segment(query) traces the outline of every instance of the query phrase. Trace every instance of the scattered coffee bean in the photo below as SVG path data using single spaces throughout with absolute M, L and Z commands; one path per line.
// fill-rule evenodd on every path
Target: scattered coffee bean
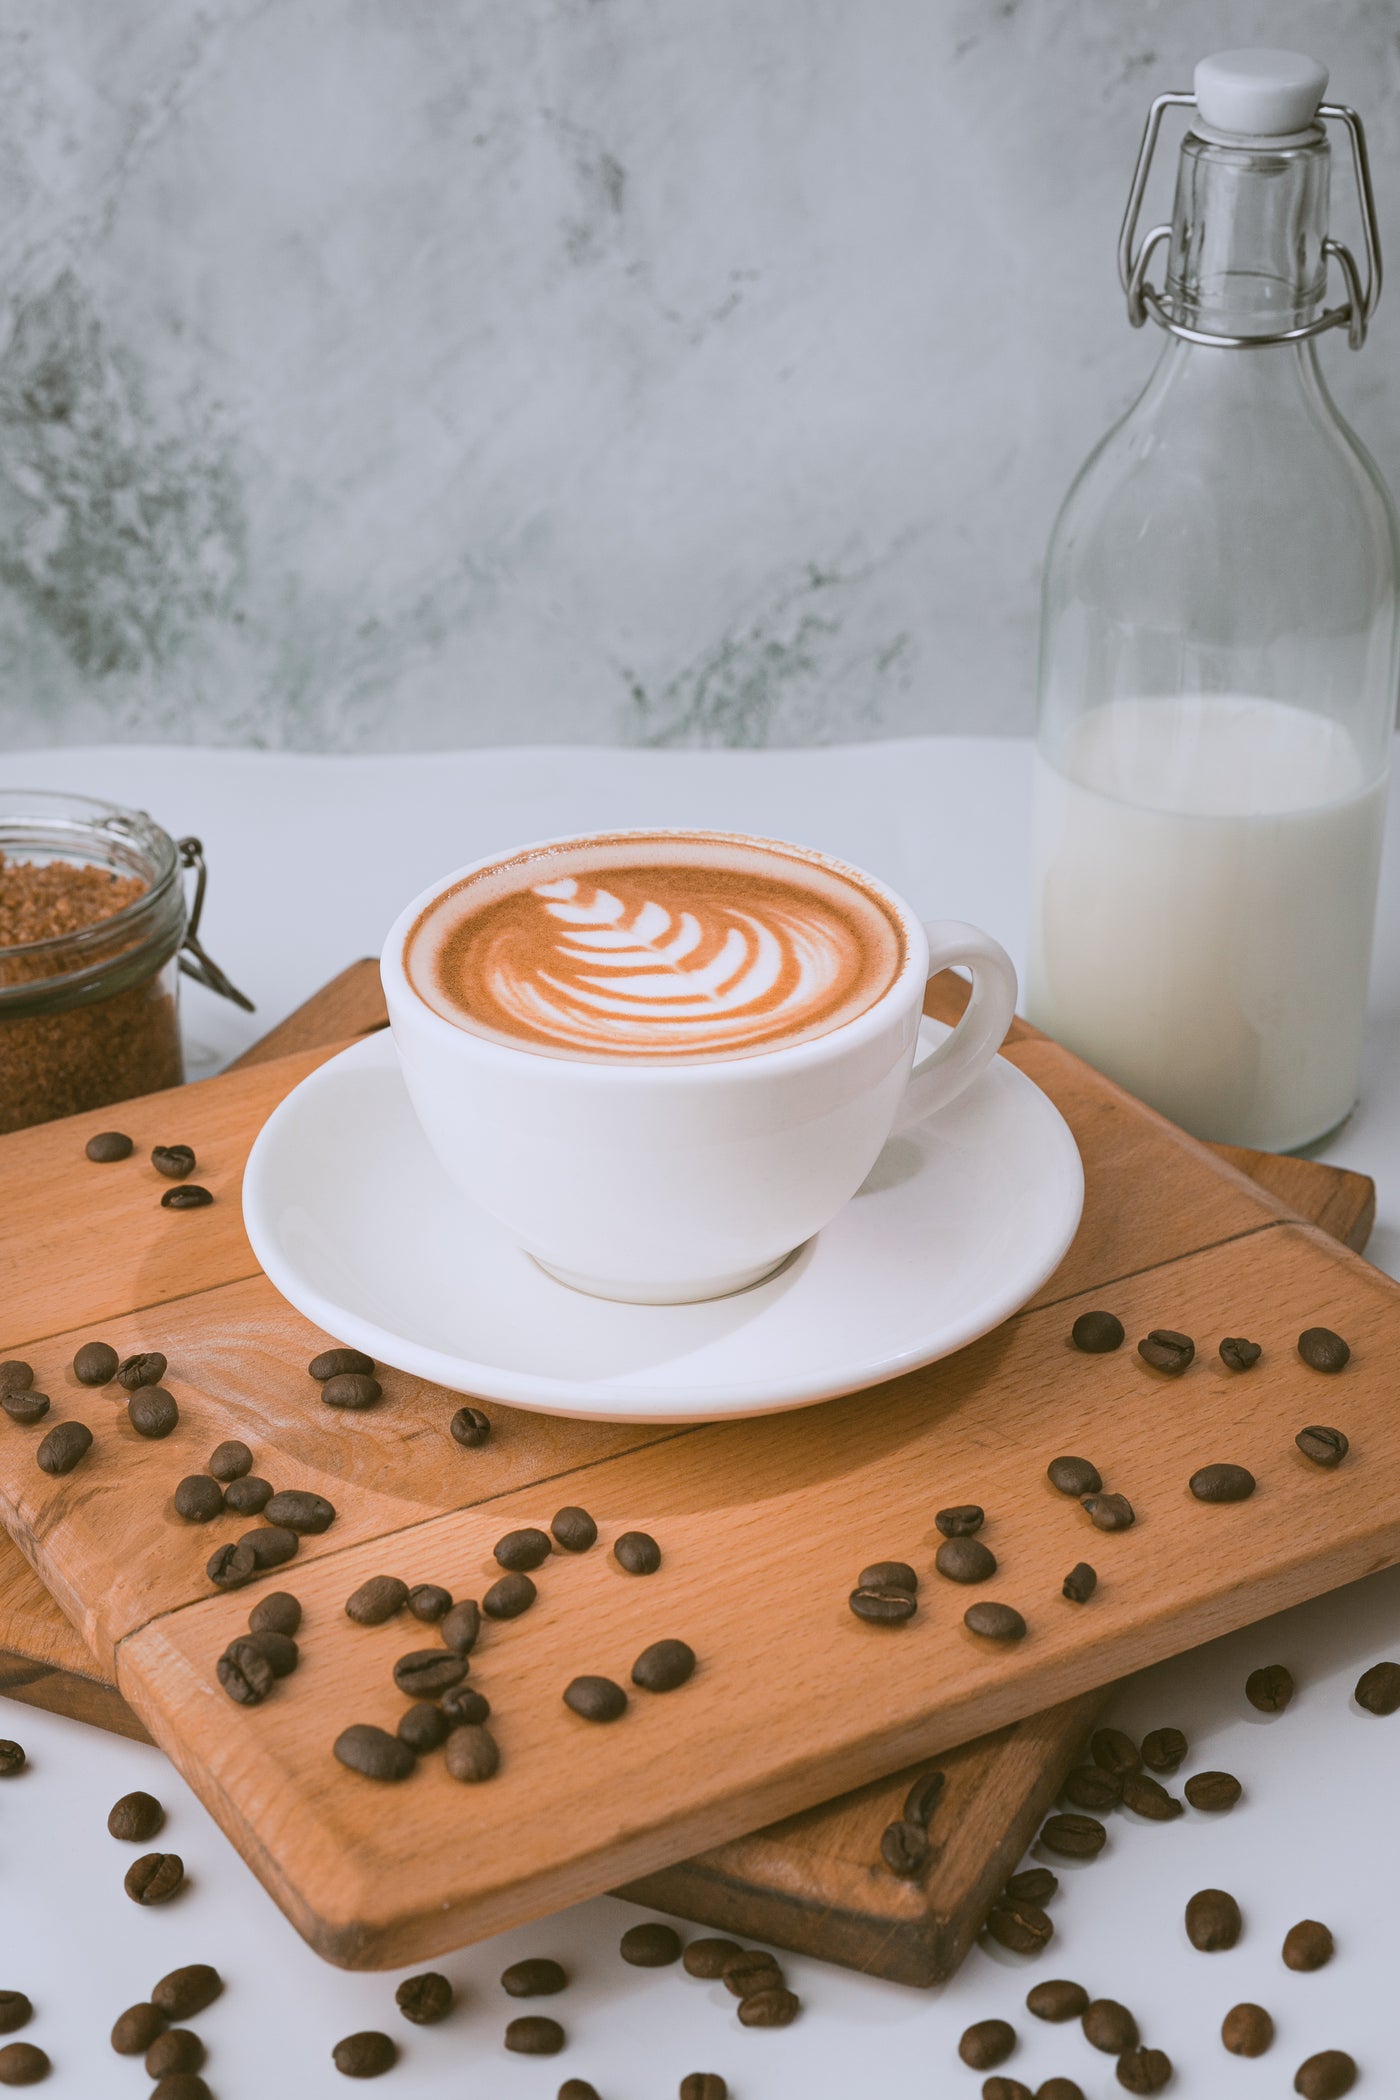
M 174 1397 L 161 1386 L 146 1386 L 135 1391 L 127 1404 L 128 1417 L 136 1434 L 150 1440 L 159 1440 L 169 1435 L 179 1423 L 179 1409 Z
M 1087 2005 L 1081 2017 L 1082 2031 L 1092 2046 L 1107 2054 L 1118 2055 L 1137 2046 L 1139 2039 L 1138 2025 L 1130 2010 L 1117 2001 L 1104 1999 L 1093 2001 Z
M 644 1922 L 628 1928 L 621 1936 L 619 1951 L 623 1960 L 632 1966 L 654 1968 L 669 1966 L 681 1959 L 682 1941 L 674 1929 L 662 1923 Z
M 529 1575 L 518 1572 L 512 1572 L 501 1577 L 487 1589 L 481 1601 L 481 1611 L 487 1617 L 498 1620 L 511 1620 L 521 1615 L 535 1602 L 538 1592 Z
M 1333 1935 L 1325 1924 L 1314 1920 L 1304 1920 L 1290 1928 L 1283 1941 L 1282 1956 L 1285 1966 L 1296 1972 L 1309 1973 L 1324 1967 L 1331 1959 L 1334 1951 Z
M 613 1555 L 618 1565 L 629 1574 L 641 1576 L 653 1574 L 661 1564 L 661 1551 L 655 1539 L 645 1532 L 629 1531 L 620 1535 L 613 1546 Z
M 1010 1951 L 1026 1955 L 1038 1954 L 1053 1936 L 1054 1926 L 1048 1915 L 1037 1904 L 1003 1895 L 992 1905 L 985 1922 L 985 1929 L 992 1938 Z
M 1091 1764 L 1072 1768 L 1065 1778 L 1060 1790 L 1061 1796 L 1075 1807 L 1102 1813 L 1118 1805 L 1123 1797 L 1123 1775 Z
M 981 2089 L 982 2100 L 1033 2100 L 1030 2090 L 1022 2081 L 1008 2076 L 994 2075 L 984 2080 Z
M 403 1980 L 396 1990 L 395 2001 L 402 2015 L 413 2024 L 420 2026 L 437 2024 L 445 2018 L 453 2007 L 455 1995 L 450 1981 L 439 1972 L 426 1972 Z
M 229 1590 L 243 1586 L 254 1578 L 258 1570 L 253 1550 L 246 1545 L 230 1543 L 217 1548 L 206 1564 L 206 1575 L 218 1588 Z
M 33 2085 L 45 2079 L 51 2068 L 50 2060 L 45 2051 L 35 2045 L 21 2042 L 0 2046 L 0 2085 L 15 2087 Z
M 1219 1346 L 1219 1356 L 1226 1368 L 1236 1372 L 1247 1371 L 1259 1361 L 1262 1353 L 1261 1345 L 1241 1337 L 1224 1337 Z
M 1192 1338 L 1173 1330 L 1154 1329 L 1138 1343 L 1138 1355 L 1151 1367 L 1169 1376 L 1177 1376 L 1183 1374 L 1194 1359 L 1195 1350 Z
M 363 1352 L 350 1347 L 338 1346 L 322 1352 L 312 1359 L 307 1367 L 310 1376 L 322 1385 L 331 1378 L 340 1375 L 372 1376 L 376 1369 L 375 1360 Z
M 485 1725 L 464 1725 L 454 1729 L 448 1738 L 444 1753 L 446 1769 L 452 1778 L 466 1784 L 482 1783 L 493 1777 L 499 1768 L 500 1760 L 499 1746 Z
M 620 1717 L 627 1707 L 628 1696 L 622 1687 L 604 1676 L 584 1675 L 572 1680 L 563 1693 L 564 1703 L 583 1719 L 593 1722 L 611 1722 Z
M 1124 1731 L 1106 1726 L 1092 1733 L 1088 1749 L 1093 1762 L 1103 1770 L 1121 1775 L 1139 1770 L 1142 1762 L 1138 1746 Z
M 1025 1637 L 1027 1630 L 1026 1622 L 1019 1612 L 1007 1605 L 988 1601 L 980 1601 L 968 1607 L 963 1616 L 963 1623 L 969 1631 L 982 1637 L 998 1641 L 1016 1641 Z
M 1199 1501 L 1210 1503 L 1236 1503 L 1247 1499 L 1253 1494 L 1256 1484 L 1254 1476 L 1244 1467 L 1227 1463 L 1214 1463 L 1199 1469 L 1191 1476 L 1189 1484 L 1191 1494 Z
M 1316 1371 L 1329 1374 L 1340 1372 L 1350 1359 L 1350 1347 L 1342 1337 L 1326 1327 L 1312 1327 L 1300 1334 L 1297 1344 L 1298 1355 L 1307 1366 Z
M 85 1149 L 86 1158 L 95 1163 L 115 1163 L 129 1158 L 134 1150 L 133 1140 L 124 1133 L 113 1131 L 96 1134 L 86 1142 Z
M 165 1812 L 161 1803 L 149 1793 L 139 1790 L 124 1795 L 111 1807 L 106 1826 L 112 1838 L 130 1842 L 144 1842 L 154 1837 L 164 1825 Z
M 33 1385 L 34 1375 L 32 1367 L 24 1360 L 10 1359 L 0 1363 L 0 1393 L 13 1394 L 29 1390 Z
M 388 2035 L 377 2031 L 362 2031 L 343 2038 L 332 2048 L 332 2060 L 337 2070 L 346 2076 L 356 2078 L 378 2077 L 388 2072 L 398 2061 L 398 2047 Z
M 945 1578 L 964 1584 L 978 1583 L 988 1579 L 997 1569 L 996 1557 L 983 1542 L 971 1536 L 955 1536 L 946 1539 L 935 1555 L 935 1568 Z
M 161 1207 L 171 1210 L 185 1211 L 209 1206 L 215 1201 L 213 1194 L 206 1188 L 190 1183 L 182 1183 L 166 1191 L 161 1199 Z
M 412 1699 L 435 1698 L 461 1682 L 468 1673 L 468 1660 L 442 1648 L 410 1652 L 398 1658 L 393 1667 L 393 1678 L 396 1688 L 405 1696 Z
M 1164 1727 L 1149 1732 L 1144 1738 L 1141 1748 L 1142 1761 L 1151 1771 L 1173 1773 L 1186 1757 L 1188 1749 L 1187 1740 L 1181 1730 L 1173 1727 Z
M 679 2100 L 728 2100 L 728 2085 L 720 2074 L 695 2072 L 688 2074 L 680 2081 Z M 559 2100 L 565 2100 L 562 2087 Z
M 139 1857 L 127 1871 L 123 1883 L 126 1894 L 135 1902 L 144 1906 L 158 1905 L 171 1899 L 179 1892 L 184 1880 L 184 1865 L 179 1855 L 154 1852 Z
M 344 1608 L 346 1615 L 358 1624 L 369 1626 L 384 1623 L 403 1609 L 407 1602 L 409 1593 L 408 1585 L 395 1576 L 379 1575 L 368 1579 L 355 1590 L 347 1600 Z
M 205 2010 L 222 1995 L 223 1981 L 216 1969 L 206 1963 L 185 1965 L 164 1975 L 152 1990 L 151 2000 L 170 2021 L 183 2022 Z
M 1049 1849 L 1065 1858 L 1094 1858 L 1103 1850 L 1107 1835 L 1104 1825 L 1092 1816 L 1075 1813 L 1051 1815 L 1041 1829 L 1038 1840 Z
M 220 1684 L 231 1700 L 240 1705 L 253 1706 L 261 1703 L 272 1689 L 274 1674 L 270 1662 L 257 1646 L 252 1635 L 233 1641 L 218 1661 L 216 1674 Z
M 1222 2024 L 1221 2036 L 1224 2047 L 1232 2054 L 1252 2058 L 1266 2053 L 1274 2038 L 1274 2022 L 1265 2008 L 1245 2001 L 1234 2006 L 1226 2015 Z
M 1242 1789 L 1239 1781 L 1234 1775 L 1221 1771 L 1208 1771 L 1192 1775 L 1185 1783 L 1184 1790 L 1186 1799 L 1193 1808 L 1206 1812 L 1224 1812 L 1233 1807 L 1241 1797 Z
M 631 1673 L 632 1682 L 640 1688 L 653 1692 L 665 1692 L 678 1688 L 688 1682 L 696 1666 L 695 1652 L 683 1641 L 667 1639 L 650 1644 L 635 1661 Z
M 985 1520 L 985 1512 L 979 1505 L 966 1504 L 942 1509 L 935 1514 L 935 1526 L 946 1539 L 956 1539 L 970 1536 L 980 1530 Z
M 320 1494 L 302 1490 L 282 1490 L 272 1496 L 266 1507 L 267 1520 L 272 1525 L 283 1526 L 302 1536 L 323 1534 L 335 1519 L 336 1511 L 333 1504 Z
M 1082 1506 L 1097 1529 L 1107 1532 L 1119 1532 L 1131 1527 L 1135 1521 L 1135 1511 L 1126 1496 L 1116 1493 L 1103 1493 L 1083 1498 Z
M 66 1421 L 58 1424 L 45 1435 L 36 1452 L 36 1461 L 40 1469 L 50 1476 L 64 1476 L 71 1472 L 84 1457 L 93 1444 L 92 1432 L 82 1422 Z
M 154 2004 L 143 2002 L 129 2007 L 118 2018 L 111 2029 L 110 2044 L 115 2053 L 126 2055 L 144 2054 L 150 2044 L 166 2027 L 166 2016 Z
M 273 1592 L 259 1601 L 249 1612 L 249 1627 L 252 1632 L 273 1632 L 293 1637 L 299 1629 L 302 1617 L 302 1609 L 296 1597 L 286 1592 Z
M 201 2075 L 186 2073 L 175 2073 L 162 2078 L 152 2089 L 150 2100 L 214 2100 L 210 2089 Z
M 923 1868 L 929 1859 L 930 1843 L 925 1825 L 906 1819 L 889 1823 L 882 1833 L 880 1846 L 882 1858 L 891 1872 L 901 1878 L 914 1878 Z
M 543 1995 L 553 1995 L 563 1991 L 568 1983 L 567 1973 L 556 1960 L 536 1957 L 518 1961 L 505 1968 L 500 1978 L 501 1987 L 513 1998 L 530 1998 Z
M 1072 2079 L 1065 2077 L 1052 2077 L 1037 2088 L 1033 2100 L 1085 2100 L 1082 2088 Z
M 946 1782 L 946 1774 L 940 1769 L 934 1769 L 920 1775 L 910 1786 L 904 1802 L 903 1815 L 905 1820 L 927 1827 L 934 1809 L 943 1792 Z
M 1015 2029 L 1005 2020 L 990 2018 L 971 2025 L 963 2033 L 958 2045 L 958 2055 L 964 2064 L 975 2070 L 992 2069 L 1006 2060 L 1016 2047 Z
M 72 1369 L 79 1382 L 88 1387 L 103 1387 L 115 1376 L 119 1361 L 117 1351 L 106 1343 L 93 1341 L 80 1346 L 73 1359 Z
M 250 1448 L 243 1441 L 232 1439 L 220 1443 L 210 1455 L 207 1463 L 209 1472 L 220 1482 L 225 1483 L 249 1475 L 254 1462 Z
M 1349 1441 L 1345 1434 L 1336 1428 L 1323 1425 L 1308 1425 L 1295 1436 L 1295 1445 L 1304 1456 L 1320 1467 L 1331 1469 L 1339 1465 L 1349 1452 Z
M 725 1986 L 732 1996 L 740 1999 L 781 1982 L 782 1973 L 776 1958 L 768 1951 L 757 1948 L 742 1949 L 725 1964 L 722 1975 Z
M 259 1572 L 284 1564 L 296 1556 L 300 1545 L 299 1535 L 287 1526 L 269 1524 L 255 1528 L 243 1534 L 236 1543 L 239 1549 L 245 1548 L 251 1553 L 255 1571 Z
M 26 1755 L 22 1747 L 18 1742 L 8 1739 L 0 1739 L 0 1779 L 13 1777 L 26 1767 Z
M 567 1506 L 556 1512 L 550 1527 L 554 1539 L 561 1549 L 571 1553 L 581 1553 L 592 1547 L 597 1538 L 597 1525 L 587 1510 L 574 1506 Z
M 31 1426 L 40 1420 L 50 1411 L 50 1397 L 32 1388 L 18 1391 L 7 1391 L 0 1395 L 0 1405 L 11 1419 L 22 1426 Z
M 1246 1680 L 1245 1695 L 1251 1705 L 1262 1713 L 1277 1713 L 1286 1709 L 1294 1694 L 1294 1682 L 1289 1671 L 1284 1666 L 1276 1664 L 1259 1668 L 1251 1672 Z
M 476 1600 L 464 1599 L 455 1604 L 439 1624 L 439 1634 L 444 1644 L 460 1656 L 470 1654 L 479 1636 L 481 1613 Z
M 851 1592 L 848 1601 L 851 1613 L 868 1623 L 893 1625 L 904 1623 L 913 1617 L 917 1610 L 917 1600 L 913 1591 L 902 1583 L 867 1586 L 863 1584 Z
M 1090 1564 L 1080 1562 L 1067 1574 L 1062 1586 L 1062 1594 L 1069 1600 L 1078 1603 L 1088 1602 L 1097 1587 L 1097 1573 Z
M 422 1623 L 438 1624 L 452 1608 L 453 1602 L 451 1592 L 441 1586 L 429 1584 L 418 1584 L 409 1591 L 407 1605 L 410 1613 Z
M 344 1411 L 364 1411 L 376 1405 L 382 1396 L 382 1388 L 375 1376 L 359 1373 L 340 1373 L 326 1380 L 321 1386 L 321 1398 L 328 1406 Z
M 202 1474 L 187 1476 L 178 1483 L 174 1492 L 173 1503 L 176 1513 L 187 1521 L 201 1524 L 210 1521 L 222 1512 L 224 1505 L 223 1491 L 218 1482 Z
M 168 1360 L 160 1350 L 134 1353 L 119 1363 L 116 1374 L 117 1381 L 129 1393 L 144 1388 L 158 1386 L 168 1367 Z
M 1143 1772 L 1124 1774 L 1122 1782 L 1122 1804 L 1125 1809 L 1146 1819 L 1161 1822 L 1174 1820 L 1184 1813 L 1184 1804 L 1172 1795 L 1155 1779 Z
M 1364 1672 L 1355 1686 L 1354 1695 L 1357 1705 L 1376 1716 L 1388 1716 L 1400 1709 L 1400 1664 L 1388 1661 L 1374 1665 Z
M 501 1567 L 514 1572 L 529 1572 L 539 1567 L 551 1554 L 551 1540 L 547 1533 L 537 1528 L 525 1527 L 506 1534 L 496 1543 L 493 1556 Z
M 455 1413 L 449 1425 L 452 1438 L 463 1448 L 479 1448 L 488 1441 L 491 1431 L 490 1419 L 479 1409 L 465 1405 Z
M 452 1720 L 438 1705 L 428 1701 L 420 1701 L 410 1705 L 400 1717 L 396 1730 L 397 1737 L 417 1755 L 425 1755 L 440 1747 L 452 1730 Z
M 348 1768 L 372 1780 L 394 1782 L 405 1780 L 415 1768 L 415 1755 L 405 1743 L 382 1728 L 369 1724 L 353 1724 L 341 1732 L 333 1746 L 333 1753 L 337 1760 Z
M 1344 2051 L 1328 2050 L 1316 2054 L 1304 2061 L 1295 2074 L 1294 2090 L 1306 2100 L 1339 2100 L 1353 2088 L 1357 2075 L 1357 2068 L 1351 2056 Z
M 783 1985 L 776 1984 L 772 1987 L 755 1992 L 744 1997 L 738 2005 L 738 2019 L 744 2027 L 764 2029 L 781 2028 L 791 2025 L 801 2010 L 798 1996 Z
M 884 1561 L 872 1564 L 861 1571 L 858 1584 L 859 1588 L 903 1590 L 914 1596 L 918 1591 L 919 1581 L 916 1571 L 908 1564 L 896 1561 Z
M 183 1181 L 193 1171 L 197 1162 L 194 1150 L 185 1143 L 166 1146 L 160 1144 L 152 1149 L 151 1161 L 156 1171 L 164 1177 L 173 1181 Z
M 1103 1310 L 1092 1310 L 1077 1316 L 1071 1330 L 1071 1339 L 1074 1346 L 1082 1352 L 1091 1354 L 1110 1353 L 1121 1346 L 1125 1338 L 1125 1330 L 1121 1321 L 1113 1314 Z
M 156 2038 L 146 2052 L 144 2069 L 149 2077 L 162 2078 L 171 2074 L 198 2072 L 205 2062 L 206 2051 L 198 2035 L 186 2028 L 173 2028 Z
M 1193 1947 L 1202 1952 L 1226 1951 L 1236 1945 L 1242 1929 L 1242 1917 L 1237 1902 L 1227 1891 L 1207 1889 L 1195 1893 L 1186 1905 L 1185 1920 L 1187 1934 Z
M 717 1980 L 722 1976 L 727 1963 L 743 1951 L 737 1942 L 720 1936 L 704 1936 L 691 1941 L 685 1946 L 682 1965 L 691 1976 L 705 1980 Z
M 1010 1878 L 1006 1885 L 1005 1894 L 1009 1899 L 1037 1904 L 1042 1904 L 1052 1899 L 1059 1889 L 1058 1877 L 1048 1868 L 1038 1866 L 1023 1870 Z
M 1133 2095 L 1150 2095 L 1160 2092 L 1171 2079 L 1173 2067 L 1167 2055 L 1160 2049 L 1139 2046 L 1126 2051 L 1120 2056 L 1116 2068 L 1117 2082 Z
M 252 1473 L 228 1483 L 224 1491 L 224 1505 L 227 1510 L 239 1516 L 252 1516 L 264 1514 L 273 1498 L 272 1484 Z
M 504 2040 L 506 2049 L 516 2053 L 531 2055 L 553 2055 L 564 2049 L 566 2037 L 562 2026 L 552 2018 L 538 2015 L 526 2015 L 512 2020 L 506 2028 Z
M 18 2031 L 28 2024 L 33 2012 L 32 2003 L 24 1992 L 9 1990 L 0 1990 L 0 2034 L 10 2034 Z
M 1098 1494 L 1103 1487 L 1100 1472 L 1091 1462 L 1079 1457 L 1065 1455 L 1053 1459 L 1047 1467 L 1047 1476 L 1052 1486 L 1065 1495 L 1082 1500 L 1085 1496 Z
M 1082 2017 L 1090 2002 L 1088 1993 L 1077 1983 L 1062 1978 L 1035 1984 L 1027 1994 L 1026 2007 L 1035 2017 L 1050 2022 L 1059 2023 Z

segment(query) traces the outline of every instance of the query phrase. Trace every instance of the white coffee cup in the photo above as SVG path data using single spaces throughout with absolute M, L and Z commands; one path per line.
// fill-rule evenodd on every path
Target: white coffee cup
M 575 1289 L 613 1300 L 676 1304 L 724 1295 L 759 1281 L 832 1219 L 861 1186 L 891 1134 L 939 1112 L 966 1089 L 994 1056 L 1014 1016 L 1017 978 L 1009 958 L 994 938 L 960 921 L 922 922 L 899 897 L 871 876 L 804 848 L 781 849 L 847 877 L 886 902 L 903 933 L 904 960 L 893 981 L 864 1012 L 821 1035 L 727 1059 L 655 1062 L 546 1055 L 455 1025 L 420 997 L 406 972 L 405 945 L 424 911 L 465 878 L 517 855 L 493 854 L 434 883 L 400 913 L 386 940 L 380 964 L 392 1031 L 410 1101 L 433 1151 L 456 1186 L 503 1225 L 545 1269 Z M 970 968 L 974 986 L 965 1014 L 947 1039 L 914 1065 L 925 985 L 932 974 L 957 964 Z M 583 835 L 516 849 L 521 853 L 593 843 Z

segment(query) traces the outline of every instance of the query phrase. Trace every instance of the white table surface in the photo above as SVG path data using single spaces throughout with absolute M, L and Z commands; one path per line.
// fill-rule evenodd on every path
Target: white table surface
M 605 1897 L 436 1962 L 459 1987 L 459 2008 L 440 2028 L 411 2029 L 393 2008 L 394 1975 L 341 1974 L 308 1951 L 160 1753 L 12 1703 L 0 1703 L 0 1731 L 25 1743 L 31 1767 L 0 1787 L 0 1987 L 27 1991 L 37 2014 L 26 2034 L 55 2059 L 49 2093 L 99 2100 L 146 2091 L 140 2064 L 109 2052 L 110 2021 L 177 1963 L 213 1961 L 229 1987 L 194 2024 L 211 2050 L 205 2076 L 219 2100 L 315 2100 L 352 2091 L 329 2064 L 332 2042 L 359 2027 L 384 2027 L 403 2044 L 401 2063 L 380 2091 L 425 2099 L 551 2100 L 566 2076 L 588 2077 L 604 2100 L 667 2100 L 690 2069 L 722 2071 L 734 2100 L 918 2100 L 978 2094 L 981 2081 L 956 2060 L 957 2036 L 975 2018 L 1008 2017 L 1022 2039 L 1005 2071 L 1034 2086 L 1055 2073 L 1077 2078 L 1089 2100 L 1119 2093 L 1110 2059 L 1024 2013 L 1024 1991 L 1039 1978 L 1068 1975 L 1135 2008 L 1146 2041 L 1169 2051 L 1183 2096 L 1283 2094 L 1299 2061 L 1322 2047 L 1348 2048 L 1362 2065 L 1362 2093 L 1395 2091 L 1395 1788 L 1400 1722 L 1360 1714 L 1349 1695 L 1361 1669 L 1400 1650 L 1400 1568 L 1143 1673 L 1120 1687 L 1112 1718 L 1133 1732 L 1174 1723 L 1191 1739 L 1190 1769 L 1233 1769 L 1247 1790 L 1232 1814 L 1155 1826 L 1115 1813 L 1105 1854 L 1088 1868 L 1060 1864 L 1053 1948 L 1036 1964 L 977 1947 L 951 1985 L 924 1994 L 784 1955 L 805 2011 L 789 2031 L 744 2032 L 722 1987 L 622 1965 L 615 1943 L 641 1912 Z M 553 749 L 348 758 L 166 748 L 30 752 L 0 757 L 0 786 L 64 787 L 146 807 L 172 832 L 203 837 L 211 869 L 206 945 L 259 1006 L 250 1018 L 192 988 L 185 1010 L 192 1076 L 218 1067 L 353 957 L 373 952 L 402 901 L 441 872 L 486 852 L 565 830 L 643 823 L 702 824 L 785 835 L 833 850 L 885 877 L 923 911 L 981 921 L 1021 960 L 1026 926 L 1029 746 L 1010 740 L 945 738 L 801 752 L 667 753 Z M 1376 1175 L 1381 1209 L 1371 1257 L 1400 1270 L 1400 906 L 1394 811 L 1385 858 L 1362 1105 L 1326 1156 Z M 105 1834 L 110 1803 L 134 1786 L 157 1793 L 170 1813 L 161 1843 L 185 1856 L 191 1886 L 168 1910 L 137 1911 L 120 1888 L 131 1853 Z M 525 1953 L 557 1955 L 575 1979 L 564 1996 L 538 2005 L 564 2021 L 570 2044 L 556 2059 L 512 2058 L 500 2045 L 507 2017 L 524 2009 L 499 1991 L 499 1970 Z M 1191 1951 L 1181 1923 L 1185 1898 L 1204 1885 L 1231 1889 L 1247 1921 L 1236 1951 L 1209 1957 Z M 1274 2050 L 1252 2063 L 1226 2056 L 1217 2037 L 1223 2013 L 1245 1998 L 1269 2007 L 1279 2027 Z M 1337 1935 L 1337 1958 L 1316 1976 L 1292 1976 L 1278 1957 L 1284 1931 L 1303 1916 L 1324 1919 Z M 1286 1662 L 1299 1688 L 1285 1715 L 1263 1718 L 1242 1697 L 1250 1668 Z

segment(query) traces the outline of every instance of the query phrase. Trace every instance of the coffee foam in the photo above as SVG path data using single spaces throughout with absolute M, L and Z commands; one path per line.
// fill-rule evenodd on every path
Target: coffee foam
M 533 849 L 464 878 L 420 913 L 404 944 L 405 970 L 417 994 L 447 1021 L 489 1038 L 542 1054 L 608 1061 L 712 1061 L 790 1046 L 840 1027 L 880 999 L 904 966 L 905 940 L 897 912 L 852 872 L 794 847 L 712 833 L 609 834 L 570 845 Z

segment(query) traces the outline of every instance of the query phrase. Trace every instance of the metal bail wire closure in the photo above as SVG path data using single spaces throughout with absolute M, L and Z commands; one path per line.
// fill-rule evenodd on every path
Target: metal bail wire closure
M 207 871 L 201 840 L 192 836 L 179 839 L 177 846 L 181 867 L 197 871 L 193 904 L 189 912 L 179 963 L 179 970 L 215 993 L 228 999 L 247 1012 L 255 1011 L 253 1002 L 234 986 L 227 976 L 207 954 L 198 937 L 198 933 L 207 884 Z
M 1155 248 L 1172 237 L 1170 224 L 1158 224 L 1147 233 L 1135 254 L 1133 245 L 1154 152 L 1165 111 L 1172 107 L 1197 108 L 1194 93 L 1168 92 L 1155 97 L 1146 122 L 1119 237 L 1118 268 L 1131 326 L 1141 327 L 1148 315 L 1178 338 L 1207 347 L 1254 348 L 1302 340 L 1338 327 L 1346 327 L 1351 350 L 1361 349 L 1382 288 L 1382 259 L 1364 127 L 1358 114 L 1346 105 L 1321 103 L 1316 117 L 1341 123 L 1348 133 L 1361 212 L 1367 270 L 1364 290 L 1356 262 L 1345 245 L 1329 236 L 1323 244 L 1325 254 L 1337 260 L 1347 292 L 1346 304 L 1329 308 L 1311 322 L 1287 331 L 1245 336 L 1213 334 L 1191 328 L 1173 318 L 1163 293 L 1147 282 L 1146 270 Z

